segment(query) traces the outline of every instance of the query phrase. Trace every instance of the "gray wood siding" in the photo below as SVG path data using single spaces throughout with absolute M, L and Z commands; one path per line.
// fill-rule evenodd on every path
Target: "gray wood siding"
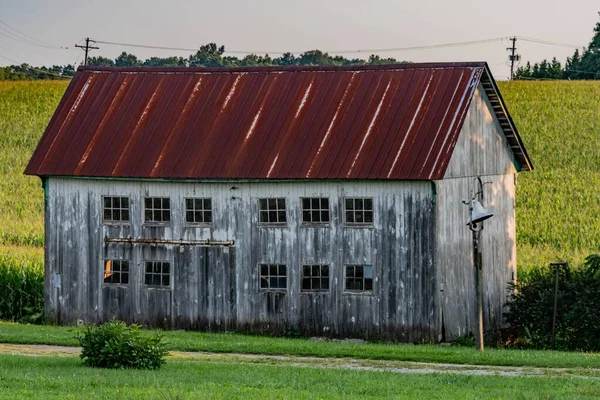
M 518 165 L 489 101 L 480 83 L 474 94 L 464 123 L 447 169 L 444 179 L 473 176 L 511 174 L 517 172 L 516 165 Z
M 444 325 L 446 340 L 475 333 L 477 324 L 476 311 L 472 237 L 471 232 L 466 224 L 469 220 L 468 207 L 461 202 L 469 196 L 472 178 L 467 177 L 436 182 L 437 193 L 436 210 L 436 225 L 437 229 L 436 256 L 439 287 L 438 291 L 439 299 L 438 323 Z M 508 284 L 516 277 L 516 243 L 514 175 L 486 176 L 484 180 L 493 182 L 484 186 L 484 195 L 483 204 L 488 210 L 494 213 L 494 217 L 485 221 L 481 239 L 482 260 L 483 264 L 484 328 L 489 334 L 502 326 L 502 316 L 508 293 Z
M 157 326 L 215 330 L 246 329 L 257 332 L 281 332 L 287 328 L 297 328 L 306 335 L 350 336 L 404 341 L 435 340 L 439 333 L 436 299 L 436 275 L 434 267 L 434 210 L 432 182 L 155 182 L 151 181 L 49 178 L 47 193 L 48 204 L 46 238 L 47 314 L 57 322 L 71 324 L 77 320 L 102 321 L 112 317 Z M 236 240 L 233 248 L 104 243 L 104 237 L 136 238 Z M 372 197 L 374 206 L 374 222 L 372 227 L 350 227 L 343 223 L 343 199 L 347 197 Z M 330 291 L 320 293 L 301 292 L 301 265 L 314 263 L 330 264 Z M 262 226 L 258 220 L 258 199 L 263 197 L 285 197 L 287 202 L 287 223 L 284 227 Z M 102 224 L 102 195 L 130 197 L 131 223 L 125 226 Z M 329 197 L 332 222 L 327 226 L 302 225 L 301 197 Z M 371 294 L 345 292 L 345 267 L 348 263 L 373 265 L 374 286 Z M 209 227 L 187 225 L 184 220 L 184 201 L 185 197 L 208 197 L 212 198 L 213 222 Z M 169 197 L 171 201 L 171 223 L 160 226 L 143 224 L 143 200 L 145 196 Z M 259 290 L 259 263 L 287 264 L 287 291 L 267 292 Z M 171 282 L 167 289 L 144 286 L 144 260 L 167 261 L 171 263 Z M 126 285 L 103 284 L 103 261 L 110 258 L 130 259 L 130 283 Z
M 482 87 L 480 84 L 474 95 L 465 121 L 443 181 L 436 181 L 436 267 L 439 285 L 438 292 L 439 299 L 438 324 L 443 324 L 447 340 L 476 332 L 476 313 L 472 234 L 465 224 L 469 221 L 468 207 L 461 202 L 469 198 L 474 176 L 480 176 L 484 182 L 491 181 L 492 185 L 485 185 L 483 204 L 485 208 L 494 213 L 494 217 L 485 221 L 481 239 L 484 287 L 484 316 L 485 330 L 491 332 L 502 326 L 502 314 L 507 298 L 507 285 L 516 275 L 515 179 L 518 165 Z

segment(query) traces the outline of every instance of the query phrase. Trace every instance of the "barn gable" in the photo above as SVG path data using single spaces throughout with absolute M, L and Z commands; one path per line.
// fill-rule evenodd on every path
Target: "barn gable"
M 284 67 L 221 69 L 109 68 L 83 67 L 78 70 L 26 169 L 27 174 L 46 176 L 72 176 L 192 179 L 393 179 L 434 180 L 443 178 L 477 87 L 482 87 L 522 170 L 531 169 L 531 164 L 508 115 L 485 63 L 441 63 L 376 66 L 323 67 Z
M 468 111 L 446 171 L 444 178 L 448 179 L 461 177 L 499 175 L 516 173 L 522 169 L 517 156 L 511 149 L 511 145 L 500 124 L 482 84 L 479 84 L 475 91 Z

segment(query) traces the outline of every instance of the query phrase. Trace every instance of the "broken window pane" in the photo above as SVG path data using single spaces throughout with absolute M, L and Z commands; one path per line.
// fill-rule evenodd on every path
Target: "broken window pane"
M 287 289 L 287 281 L 286 270 L 285 265 L 275 264 L 260 264 L 259 267 L 260 274 L 259 279 L 259 283 L 260 289 L 266 289 L 264 290 L 275 289 Z
M 145 222 L 161 223 L 166 222 L 170 222 L 170 202 L 169 198 L 163 198 L 151 197 L 149 198 L 145 198 L 144 202 L 145 204 L 145 213 L 144 211 Z

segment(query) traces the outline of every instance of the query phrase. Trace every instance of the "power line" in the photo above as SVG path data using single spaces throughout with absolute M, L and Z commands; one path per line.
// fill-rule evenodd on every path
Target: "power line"
M 5 22 L 1 20 L 0 19 L 0 24 L 1 24 L 9 28 L 13 31 L 25 38 L 31 41 L 39 44 L 46 47 L 58 48 L 62 48 L 60 46 L 56 46 L 37 39 L 33 37 L 28 35 Z
M 482 44 L 500 41 L 506 39 L 505 37 L 492 38 L 480 40 L 450 43 L 429 45 L 391 48 L 368 49 L 346 50 L 329 50 L 324 52 L 337 54 L 352 53 L 373 53 L 394 52 L 431 49 L 449 47 L 455 47 Z M 120 46 L 142 48 L 165 50 L 178 51 L 195 52 L 199 50 L 198 48 L 185 48 L 179 47 L 159 46 L 138 44 L 114 42 L 98 40 L 94 43 Z M 234 54 L 274 54 L 297 53 L 302 53 L 305 51 L 280 51 L 246 50 L 226 50 L 225 53 Z
M 59 46 L 54 45 L 37 39 L 17 29 L 5 22 L 0 20 L 0 24 L 6 27 L 0 26 L 1 34 L 12 39 L 24 44 L 45 48 L 57 49 L 64 50 L 72 50 L 67 47 Z
M 541 39 L 530 38 L 518 36 L 516 37 L 520 40 L 535 43 L 549 45 L 562 47 L 566 47 L 578 49 L 578 48 L 582 48 L 585 46 L 579 46 L 571 44 L 564 43 L 545 40 Z

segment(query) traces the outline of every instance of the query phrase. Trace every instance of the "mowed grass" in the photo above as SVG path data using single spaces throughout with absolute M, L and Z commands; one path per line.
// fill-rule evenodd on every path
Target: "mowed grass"
M 600 354 L 593 353 L 523 350 L 491 349 L 481 352 L 471 347 L 377 343 L 356 343 L 321 341 L 316 341 L 305 339 L 280 338 L 238 334 L 210 333 L 181 331 L 164 331 L 163 333 L 169 350 L 188 351 L 199 351 L 219 353 L 235 353 L 345 358 L 405 361 L 458 364 L 567 368 L 600 368 Z M 16 324 L 4 322 L 0 324 L 0 343 L 25 344 L 38 344 L 78 346 L 75 334 L 82 328 Z
M 590 399 L 600 397 L 600 381 L 593 379 L 566 377 L 515 377 L 438 374 L 399 374 L 391 372 L 338 369 L 330 369 L 250 364 L 169 360 L 160 371 L 103 370 L 84 367 L 76 357 L 38 357 L 7 355 L 0 355 L 0 397 L 15 399 L 69 399 L 92 398 L 104 399 L 127 398 L 158 399 L 196 399 L 200 398 L 221 399 L 279 399 L 283 398 L 306 399 L 362 399 L 382 398 L 427 399 Z
M 600 220 L 597 216 L 600 208 L 600 133 L 600 81 L 555 81 L 535 82 L 516 81 L 512 82 L 499 82 L 500 89 L 536 168 L 534 172 L 520 174 L 517 192 L 517 230 L 518 264 L 521 269 L 542 265 L 560 259 L 580 263 L 587 254 L 600 251 Z M 39 178 L 23 176 L 23 171 L 58 103 L 67 86 L 67 82 L 30 81 L 26 82 L 0 82 L 0 243 L 39 246 L 43 245 L 43 192 Z

